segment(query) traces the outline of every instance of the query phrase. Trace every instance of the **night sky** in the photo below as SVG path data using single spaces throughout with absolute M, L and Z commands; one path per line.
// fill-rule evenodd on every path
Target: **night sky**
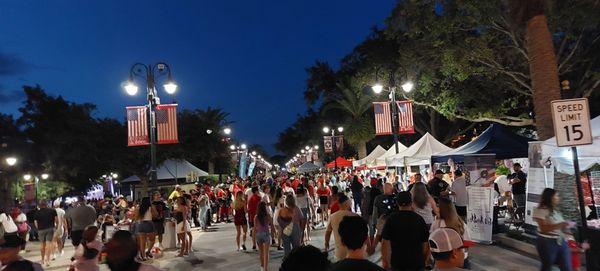
M 305 109 L 302 94 L 307 76 L 305 70 L 318 59 L 328 61 L 334 65 L 368 35 L 373 26 L 382 25 L 396 1 L 391 0 L 365 0 L 240 1 L 122 1 L 0 1 L 0 112 L 16 115 L 23 99 L 21 86 L 39 84 L 50 93 L 74 102 L 90 102 L 98 105 L 96 117 L 111 117 L 124 120 L 124 106 L 144 104 L 145 96 L 128 97 L 121 87 L 133 63 L 165 61 L 172 67 L 173 75 L 179 86 L 177 94 L 172 99 L 161 89 L 160 95 L 163 103 L 175 100 L 185 109 L 220 107 L 231 114 L 233 137 L 249 144 L 260 143 L 273 155 L 278 133 L 293 122 Z

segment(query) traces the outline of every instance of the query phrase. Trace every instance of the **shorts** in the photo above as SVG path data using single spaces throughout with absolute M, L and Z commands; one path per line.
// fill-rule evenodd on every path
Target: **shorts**
M 516 206 L 514 207 L 525 207 L 526 198 L 526 194 L 513 194 L 513 196 L 514 202 Z
M 326 196 L 319 196 L 319 199 L 320 205 L 328 205 L 328 197 Z
M 178 223 L 177 222 L 176 230 L 177 234 L 181 234 L 189 232 L 191 229 L 190 230 L 190 225 L 188 221 L 186 220 L 183 221 Z
M 165 231 L 165 222 L 163 221 L 153 221 L 155 232 L 159 235 L 163 235 Z
M 137 233 L 142 234 L 153 233 L 155 232 L 154 223 L 151 221 L 143 221 L 139 222 L 136 229 L 137 229 Z
M 81 242 L 82 238 L 83 230 L 76 230 L 78 231 L 73 230 L 71 233 L 71 240 L 74 247 L 78 247 Z
M 64 232 L 64 228 L 62 227 L 57 228 L 54 232 L 54 234 L 53 238 L 58 240 L 62 240 L 62 239 L 65 234 Z
M 38 230 L 38 235 L 40 242 L 49 242 L 53 240 L 54 234 L 54 228 L 50 228 L 48 229 Z
M 265 243 L 270 244 L 271 240 L 271 234 L 270 236 L 269 232 L 259 232 L 257 233 L 256 234 L 256 243 L 260 245 L 261 244 Z

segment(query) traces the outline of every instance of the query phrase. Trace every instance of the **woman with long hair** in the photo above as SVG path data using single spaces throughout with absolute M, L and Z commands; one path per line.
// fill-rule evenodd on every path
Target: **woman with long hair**
M 158 216 L 154 206 L 152 205 L 149 197 L 144 197 L 141 201 L 136 213 L 137 227 L 137 235 L 139 251 L 139 255 L 140 259 L 144 261 L 152 257 L 151 250 L 153 245 L 155 241 L 155 232 L 154 225 L 151 218 Z M 150 241 L 150 246 L 146 249 L 148 241 Z
M 431 226 L 430 233 L 437 229 L 446 227 L 454 229 L 457 232 L 462 236 L 463 240 L 471 240 L 470 236 L 467 230 L 467 226 L 457 212 L 454 203 L 450 199 L 442 196 L 439 200 L 439 215 L 436 219 Z M 469 268 L 468 256 L 468 252 L 466 248 L 464 250 L 464 261 L 463 268 Z
M 438 209 L 436 204 L 432 196 L 428 192 L 425 183 L 415 183 L 411 192 L 413 200 L 413 208 L 414 212 L 420 215 L 424 220 L 429 230 L 434 220 L 434 215 L 437 216 L 438 214 Z
M 296 201 L 294 196 L 288 193 L 285 198 L 285 207 L 279 210 L 278 223 L 282 229 L 282 237 L 284 253 L 284 257 L 288 255 L 293 248 L 300 246 L 302 237 L 302 233 L 301 229 L 305 226 L 305 221 L 302 215 L 301 211 L 296 205 Z
M 244 194 L 240 189 L 236 194 L 233 202 L 232 207 L 234 214 L 234 224 L 236 228 L 236 242 L 238 251 L 242 250 L 245 251 L 247 250 L 245 245 L 247 234 L 248 225 L 246 217 L 247 209 L 247 204 L 245 199 Z M 243 230 L 243 240 L 240 246 L 240 236 L 242 233 Z
M 272 235 L 275 231 L 272 221 L 272 219 L 267 208 L 267 204 L 264 202 L 260 202 L 258 206 L 257 213 L 254 219 L 254 223 L 253 234 L 256 238 L 256 241 L 258 246 L 262 270 L 268 270 L 269 252 L 270 243 Z
M 188 221 L 188 227 L 186 228 L 187 246 L 187 253 L 194 252 L 194 251 L 192 247 L 192 243 L 193 237 L 191 231 L 191 223 L 189 222 L 192 217 L 193 212 L 192 205 L 192 195 L 187 193 L 182 196 L 186 199 L 186 204 L 188 208 L 190 217 L 186 217 L 186 221 Z
M 177 208 L 175 212 L 174 216 L 177 222 L 176 229 L 177 236 L 181 246 L 180 252 L 177 257 L 182 257 L 189 253 L 186 235 L 188 230 L 190 226 L 187 218 L 189 214 L 189 209 L 187 205 L 185 197 L 178 197 L 177 200 Z
M 573 222 L 569 222 L 565 221 L 561 214 L 557 209 L 560 199 L 556 190 L 549 188 L 545 188 L 542 193 L 540 202 L 537 208 L 534 209 L 532 216 L 538 225 L 538 235 L 536 247 L 542 264 L 540 271 L 551 271 L 554 264 L 558 264 L 561 271 L 572 271 L 571 260 L 571 252 L 565 234 L 569 228 L 575 226 Z
M 277 186 L 276 192 L 273 203 L 274 203 L 273 220 L 273 222 L 275 226 L 277 231 L 276 230 L 275 234 L 277 237 L 277 249 L 279 250 L 283 250 L 282 243 L 282 229 L 277 221 L 279 213 L 279 212 L 285 205 L 285 196 L 283 193 L 283 189 L 279 186 Z

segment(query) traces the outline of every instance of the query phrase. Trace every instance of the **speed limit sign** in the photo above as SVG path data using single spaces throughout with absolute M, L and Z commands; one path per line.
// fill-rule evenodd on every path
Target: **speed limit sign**
M 556 100 L 551 102 L 555 134 L 557 142 L 557 146 L 562 147 L 592 144 L 592 135 L 590 125 L 590 117 L 588 104 L 588 100 L 585 98 L 580 98 L 576 99 Z

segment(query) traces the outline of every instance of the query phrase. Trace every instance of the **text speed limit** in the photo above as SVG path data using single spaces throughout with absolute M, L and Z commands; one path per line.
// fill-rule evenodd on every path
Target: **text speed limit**
M 566 146 L 572 146 L 592 144 L 592 136 L 590 126 L 590 119 L 588 101 L 586 98 L 581 98 L 577 99 L 557 100 L 551 102 L 554 125 L 554 128 L 557 142 L 557 146 L 563 147 Z

